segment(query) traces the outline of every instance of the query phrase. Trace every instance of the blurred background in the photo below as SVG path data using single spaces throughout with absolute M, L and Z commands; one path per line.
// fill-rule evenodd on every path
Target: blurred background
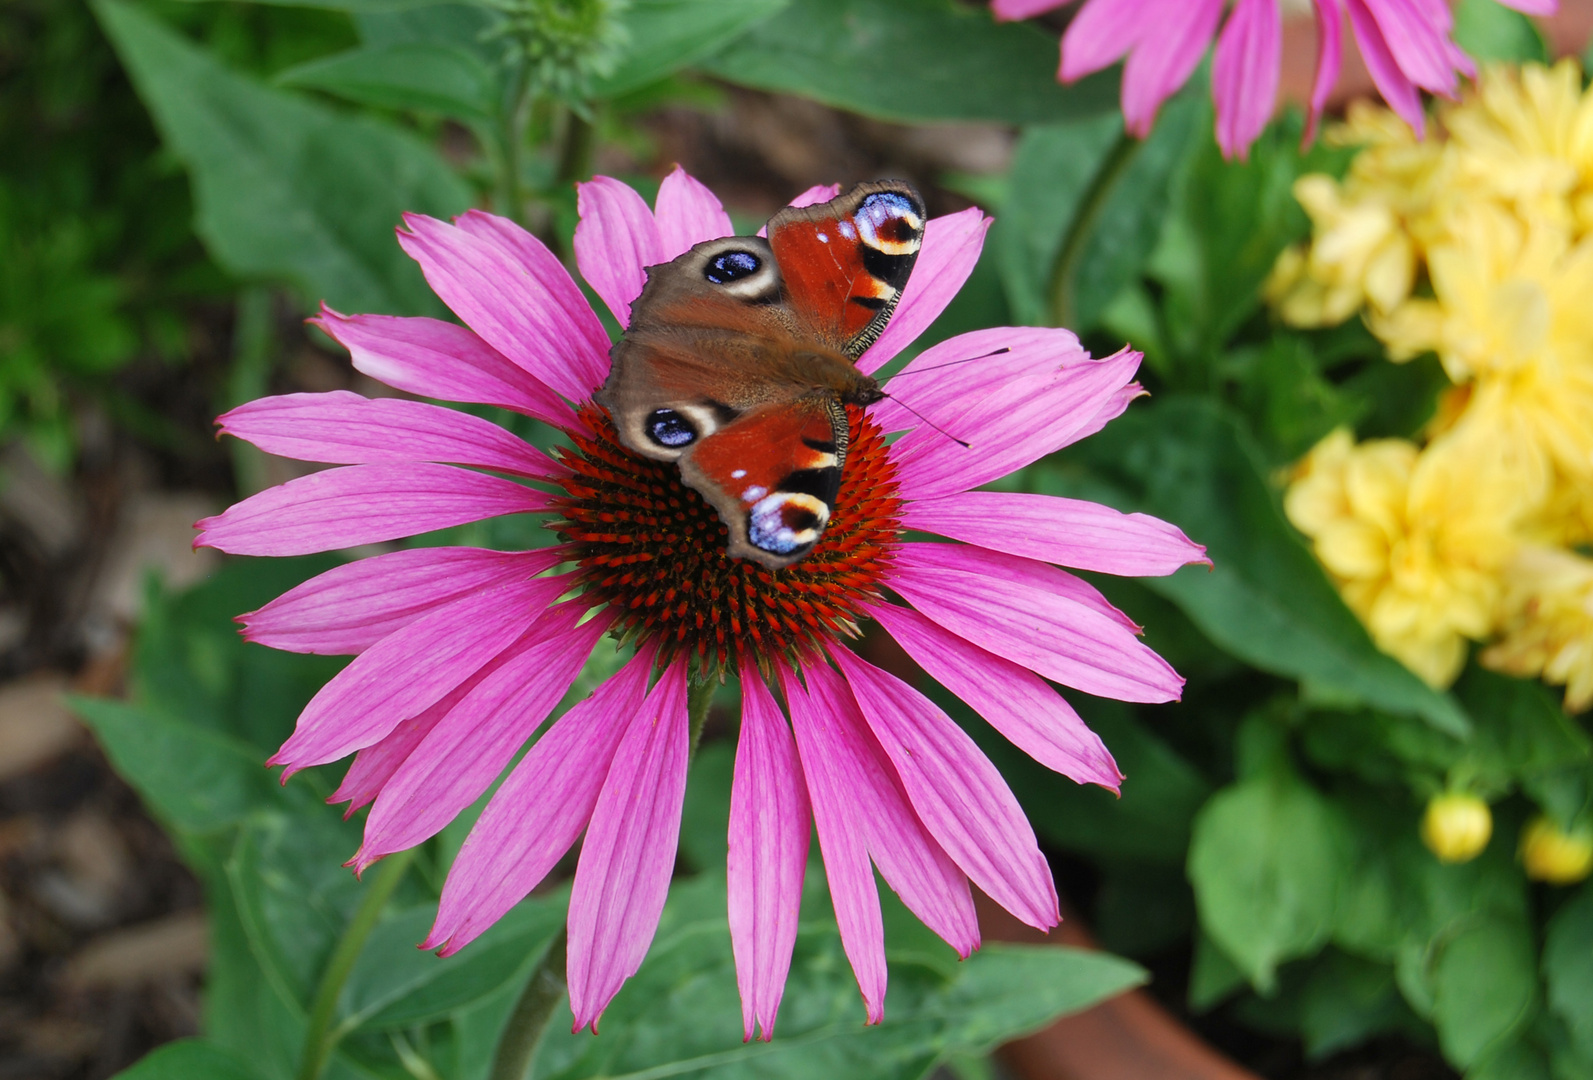
M 206 1030 L 207 897 L 217 899 L 204 848 L 219 831 L 151 798 L 128 739 L 84 726 L 71 696 L 133 700 L 140 709 L 235 701 L 270 682 L 279 729 L 331 668 L 269 674 L 234 640 L 228 618 L 311 571 L 258 571 L 189 548 L 194 520 L 308 468 L 212 436 L 217 413 L 262 394 L 342 389 L 385 394 L 303 319 L 321 300 L 340 310 L 445 315 L 391 235 L 404 210 L 445 215 L 478 205 L 511 215 L 568 255 L 577 180 L 607 173 L 649 192 L 677 162 L 715 191 L 746 232 L 809 185 L 903 176 L 920 187 L 934 216 L 978 205 L 998 220 L 974 277 L 919 347 L 968 329 L 1007 324 L 1067 324 L 1100 356 L 1128 342 L 1144 350 L 1157 412 L 1130 413 L 1115 438 L 1036 468 L 1026 486 L 1158 512 L 1210 547 L 1221 581 L 1100 584 L 1192 682 L 1184 704 L 1156 709 L 1079 704 L 1130 776 L 1119 803 L 992 752 L 1033 817 L 1068 902 L 1106 948 L 1146 965 L 1151 996 L 1205 1041 L 1258 1075 L 1303 1078 L 1578 1077 L 1593 1053 L 1593 917 L 1584 886 L 1525 877 L 1516 838 L 1529 817 L 1558 808 L 1567 835 L 1587 824 L 1588 730 L 1551 688 L 1470 667 L 1435 687 L 1376 650 L 1280 511 L 1293 464 L 1338 426 L 1364 437 L 1416 437 L 1449 383 L 1432 351 L 1397 366 L 1359 315 L 1291 321 L 1263 294 L 1280 254 L 1313 236 L 1292 184 L 1307 173 L 1343 178 L 1356 152 L 1353 138 L 1300 145 L 1315 40 L 1310 16 L 1290 13 L 1278 118 L 1242 163 L 1217 153 L 1204 68 L 1106 182 L 1121 131 L 1115 68 L 1065 89 L 1055 83 L 1056 41 L 1072 9 L 998 25 L 983 6 L 946 0 L 631 0 L 630 4 L 508 0 L 477 4 L 5 0 L 0 5 L 0 1078 L 109 1078 L 159 1044 Z M 1477 58 L 1515 65 L 1581 55 L 1593 26 L 1593 3 L 1570 3 L 1537 23 L 1486 0 L 1463 0 L 1455 36 Z M 1436 794 L 1462 789 L 1492 808 L 1492 847 L 1440 865 L 1418 824 Z M 1261 811 L 1281 835 L 1251 836 L 1206 807 L 1274 768 L 1297 786 Z M 1248 913 L 1227 893 L 1271 892 L 1257 952 L 1223 935 Z M 1353 54 L 1330 115 L 1372 90 Z M 1410 886 L 1389 859 L 1471 875 Z M 1367 914 L 1389 895 L 1425 890 L 1432 909 Z M 1027 1067 L 978 1055 L 954 1066 L 969 1078 Z M 1474 960 L 1443 949 L 1481 924 Z M 1234 851 L 1226 885 L 1202 867 Z M 1368 875 L 1385 879 L 1379 896 L 1352 892 Z M 1552 922 L 1576 895 L 1580 922 Z M 1364 837 L 1405 837 L 1394 855 Z

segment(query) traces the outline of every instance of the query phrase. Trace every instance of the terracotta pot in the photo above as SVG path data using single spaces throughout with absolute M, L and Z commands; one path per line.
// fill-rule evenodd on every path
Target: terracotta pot
M 1022 1080 L 1261 1080 L 1258 1076 L 1215 1051 L 1146 993 L 1137 990 L 1124 993 L 1084 1012 L 1064 1018 L 1030 1036 L 1007 1044 L 997 1052 L 1002 1063 Z M 1021 923 L 988 898 L 976 893 L 981 930 L 986 940 L 1026 943 L 1051 943 L 1094 949 L 1096 944 L 1077 916 L 1068 917 L 1048 936 Z

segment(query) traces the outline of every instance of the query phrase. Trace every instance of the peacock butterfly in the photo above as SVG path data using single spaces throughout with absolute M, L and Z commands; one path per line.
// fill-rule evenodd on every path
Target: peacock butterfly
M 845 407 L 870 405 L 884 396 L 877 382 L 856 368 L 855 361 L 883 330 L 910 274 L 922 241 L 926 211 L 916 189 L 903 181 L 863 183 L 828 203 L 782 210 L 768 221 L 766 237 L 729 237 L 702 242 L 668 264 L 649 267 L 645 288 L 632 307 L 629 329 L 612 350 L 612 370 L 595 400 L 609 411 L 623 445 L 648 458 L 678 462 L 682 479 L 713 505 L 730 532 L 728 554 L 778 569 L 796 563 L 818 543 L 835 504 L 846 459 L 849 425 Z

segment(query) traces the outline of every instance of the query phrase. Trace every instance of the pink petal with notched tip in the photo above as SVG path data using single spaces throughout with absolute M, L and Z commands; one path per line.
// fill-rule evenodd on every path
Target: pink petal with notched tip
M 236 503 L 221 514 L 200 520 L 194 547 L 212 547 L 231 554 L 277 556 L 310 554 L 383 542 L 507 514 L 542 512 L 550 507 L 550 495 L 505 479 L 444 465 L 424 463 L 350 465 L 297 478 Z
M 883 386 L 891 397 L 870 406 L 870 416 L 886 431 L 909 430 L 923 422 L 917 413 L 942 426 L 961 417 L 970 405 L 1003 393 L 1018 380 L 1042 375 L 1057 376 L 1062 370 L 1091 361 L 1072 331 L 1051 328 L 999 327 L 959 335 L 924 350 Z
M 930 676 L 966 703 L 1013 744 L 1046 767 L 1082 783 L 1094 783 L 1117 792 L 1123 777 L 1101 740 L 1057 692 L 1029 670 L 985 650 L 948 631 L 909 608 L 881 602 L 864 607 Z
M 639 194 L 622 182 L 606 176 L 595 176 L 591 182 L 577 184 L 579 221 L 574 234 L 573 247 L 581 276 L 604 301 L 622 328 L 628 326 L 631 303 L 641 294 L 646 278 L 643 268 L 663 262 L 663 242 L 653 213 Z
M 328 655 L 357 654 L 431 610 L 478 591 L 536 576 L 572 555 L 566 547 L 552 547 L 512 553 L 465 546 L 409 549 L 357 560 L 319 574 L 257 609 L 237 617 L 247 640 L 285 651 Z
M 432 289 L 476 333 L 506 357 L 571 402 L 585 400 L 606 375 L 609 339 L 565 268 L 538 241 L 510 222 L 472 210 L 452 225 L 422 215 L 406 214 L 404 220 L 410 231 L 398 233 L 400 246 L 419 263 Z
M 371 315 L 344 316 L 323 305 L 321 314 L 309 320 L 350 351 L 353 366 L 362 373 L 399 390 L 442 400 L 494 405 L 537 418 L 554 426 L 569 428 L 575 418 L 571 408 L 548 387 L 464 327 L 430 318 Z
M 574 1032 L 590 1026 L 595 1034 L 600 1016 L 622 985 L 639 967 L 656 932 L 675 862 L 689 756 L 686 677 L 687 663 L 682 659 L 670 664 L 621 738 L 594 808 L 578 862 L 569 906 L 567 974 Z
M 1310 101 L 1310 111 L 1301 146 L 1307 145 L 1315 139 L 1319 123 L 1339 74 L 1342 62 L 1344 8 L 1342 0 L 1313 0 L 1317 38 L 1316 67 Z
M 944 428 L 943 432 L 922 424 L 890 446 L 890 458 L 897 465 L 899 489 L 907 499 L 926 499 L 968 490 L 1005 476 L 1099 429 L 1098 416 L 1118 403 L 1140 362 L 1140 353 L 1128 353 L 1011 381 L 1003 393 L 965 404 L 960 415 L 948 415 L 944 408 L 938 410 L 945 419 L 926 412 Z
M 1148 137 L 1161 104 L 1184 84 L 1200 62 L 1215 32 L 1223 10 L 1223 0 L 1156 0 L 1154 8 L 1147 4 L 1141 15 L 1147 24 L 1125 62 L 1122 79 L 1121 99 L 1126 131 L 1140 138 Z
M 933 549 L 956 549 L 956 545 L 902 544 L 884 581 L 930 620 L 980 646 L 1055 681 L 1100 696 L 1135 702 L 1160 702 L 1178 699 L 1183 683 L 1177 673 L 1118 620 L 1079 601 L 1056 568 L 1029 560 L 1011 559 L 998 577 L 985 572 L 985 558 L 962 567 Z
M 382 788 L 437 723 L 484 678 L 509 658 L 513 646 L 488 662 L 437 702 L 414 717 L 404 720 L 379 741 L 358 751 L 338 788 L 327 800 L 328 804 L 349 803 L 345 811 L 345 820 L 359 809 L 375 800 Z
M 1275 106 L 1281 66 L 1282 28 L 1278 0 L 1238 0 L 1218 39 L 1212 71 L 1212 90 L 1216 111 L 1216 138 L 1225 157 L 1247 160 L 1249 148 L 1267 124 Z
M 837 184 L 816 185 L 805 190 L 790 201 L 787 206 L 797 208 L 827 202 L 837 197 L 841 191 L 841 185 Z
M 1149 31 L 1154 30 L 1156 22 L 1148 16 L 1154 0 L 1087 0 L 1069 24 L 1061 40 L 1061 64 L 1058 74 L 1059 81 L 1071 82 L 1108 66 L 1120 59 Z
M 438 722 L 382 789 L 367 820 L 362 845 L 354 860 L 357 873 L 382 856 L 417 845 L 442 829 L 485 791 L 568 691 L 596 643 L 613 619 L 605 614 L 575 626 L 585 607 L 573 602 L 545 611 L 509 651 L 513 653 Z
M 661 182 L 656 201 L 655 219 L 660 240 L 660 259 L 665 262 L 671 261 L 700 242 L 734 235 L 734 227 L 718 198 L 706 187 L 678 166 Z
M 1070 567 L 1124 576 L 1165 576 L 1188 564 L 1208 561 L 1203 547 L 1193 543 L 1175 526 L 1144 514 L 1125 514 L 1093 502 L 1027 493 L 972 491 L 904 505 L 902 521 L 906 527 L 933 533 L 1009 554 Z
M 729 922 L 744 1020 L 744 1041 L 751 1041 L 758 1025 L 764 1041 L 771 1039 L 792 956 L 799 918 L 812 815 L 801 766 L 789 727 L 753 662 L 744 661 L 741 671 L 743 705 L 732 792 L 728 836 L 727 877 Z
M 657 647 L 645 644 L 621 670 L 556 721 L 532 746 L 492 797 L 455 858 L 443 888 L 436 921 L 423 946 L 451 956 L 480 935 L 541 882 L 574 843 L 590 819 L 620 740 L 641 712 Z
M 1347 0 L 1351 25 L 1362 57 L 1379 93 L 1392 110 L 1410 125 L 1419 138 L 1424 136 L 1425 122 L 1419 91 L 1401 70 L 1375 18 L 1363 0 Z
M 969 736 L 925 696 L 897 678 L 869 664 L 842 646 L 829 650 L 845 677 L 861 712 L 896 771 L 917 818 L 964 873 L 988 895 L 1024 923 L 1045 931 L 1060 921 L 1056 891 L 1047 862 L 1039 850 L 1033 830 L 1006 782 Z
M 459 411 L 425 403 L 393 398 L 370 399 L 345 390 L 325 393 L 298 393 L 257 399 L 223 414 L 217 421 L 223 433 L 248 441 L 266 452 L 298 460 L 344 464 L 408 461 L 446 462 L 541 479 L 557 478 L 569 472 L 541 451 L 492 422 Z
M 897 355 L 929 327 L 957 294 L 978 262 L 986 232 L 993 221 L 975 207 L 961 212 L 931 219 L 926 224 L 921 250 L 896 308 L 881 335 L 856 362 L 860 370 L 871 373 Z
M 992 0 L 991 9 L 996 21 L 1016 21 L 1026 19 L 1064 5 L 1070 0 Z
M 880 747 L 844 678 L 822 661 L 811 660 L 802 666 L 807 685 L 810 726 L 815 711 L 832 721 L 815 740 L 818 752 L 834 754 L 851 828 L 861 830 L 868 854 L 885 880 L 914 914 L 965 958 L 980 946 L 979 931 L 966 876 L 934 838 L 919 818 L 890 759 Z M 817 765 L 798 728 L 798 741 L 805 773 L 810 774 Z M 815 805 L 818 797 L 809 786 Z
M 282 780 L 299 769 L 332 761 L 379 741 L 406 718 L 414 717 L 446 695 L 519 638 L 543 608 L 571 586 L 567 575 L 516 582 L 477 592 L 424 615 L 370 647 L 321 688 L 299 716 L 294 733 L 267 763 L 288 766 Z

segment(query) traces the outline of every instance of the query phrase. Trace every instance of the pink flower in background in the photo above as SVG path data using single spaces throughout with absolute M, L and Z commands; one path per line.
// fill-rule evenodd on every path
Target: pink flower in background
M 1059 81 L 1071 82 L 1127 57 L 1122 75 L 1121 100 L 1127 130 L 1142 139 L 1149 133 L 1160 105 L 1185 83 L 1217 35 L 1212 74 L 1218 141 L 1225 155 L 1244 157 L 1274 111 L 1281 65 L 1283 0 L 1235 0 L 1221 29 L 1226 0 L 1085 0 L 1063 35 Z M 1358 45 L 1380 95 L 1420 134 L 1424 124 L 1419 90 L 1454 98 L 1458 74 L 1475 75 L 1474 63 L 1452 40 L 1453 18 L 1445 0 L 1312 0 L 1317 25 L 1317 59 L 1307 139 L 1312 135 L 1341 68 L 1342 28 L 1346 10 Z M 995 17 L 1014 21 L 1062 6 L 1071 0 L 992 0 Z M 1527 14 L 1550 15 L 1558 9 L 1558 0 L 1499 0 Z
M 649 949 L 673 870 L 689 754 L 688 667 L 740 675 L 743 705 L 729 828 L 729 915 L 747 1036 L 771 1036 L 794 944 L 810 827 L 815 824 L 839 927 L 872 1023 L 881 1020 L 887 973 L 874 867 L 919 917 L 965 956 L 980 945 L 971 884 L 1036 928 L 1059 921 L 1054 883 L 1028 823 L 1002 777 L 959 726 L 918 690 L 854 653 L 844 641 L 870 616 L 936 679 L 1035 760 L 1076 780 L 1116 789 L 1121 777 L 1108 751 L 1046 679 L 1094 694 L 1142 703 L 1176 699 L 1183 682 L 1094 587 L 1052 563 L 1115 574 L 1162 575 L 1205 556 L 1172 525 L 1073 499 L 974 490 L 1101 428 L 1137 395 L 1135 352 L 1093 361 L 1066 330 L 1001 328 L 964 335 L 923 351 L 890 383 L 924 416 L 974 444 L 972 451 L 926 427 L 892 400 L 856 410 L 842 494 L 818 548 L 780 572 L 726 557 L 719 519 L 670 465 L 625 451 L 590 396 L 607 375 L 609 339 L 564 266 L 535 239 L 510 221 L 474 210 L 449 223 L 412 215 L 399 240 L 462 322 L 325 312 L 316 320 L 367 375 L 418 397 L 496 405 L 561 428 L 569 442 L 550 456 L 484 419 L 435 404 L 338 392 L 263 398 L 223 415 L 221 429 L 275 454 L 341 465 L 265 490 L 200 523 L 199 544 L 245 555 L 293 555 L 352 548 L 509 514 L 548 514 L 561 544 L 525 551 L 423 546 L 360 559 L 327 571 L 243 618 L 250 640 L 293 651 L 357 656 L 310 703 L 272 762 L 292 771 L 356 755 L 333 800 L 370 808 L 355 869 L 428 839 L 489 788 L 559 704 L 607 633 L 633 653 L 606 682 L 544 729 L 492 797 L 450 869 L 427 947 L 456 953 L 528 894 L 583 835 L 568 915 L 568 980 L 575 1027 L 592 1026 Z M 581 186 L 575 249 L 582 274 L 623 326 L 649 266 L 733 230 L 721 206 L 704 186 L 678 170 L 662 183 L 655 212 L 629 187 L 605 177 Z M 917 265 L 889 327 L 858 364 L 870 373 L 897 354 L 943 310 L 976 263 L 989 220 L 972 210 L 930 221 Z M 906 542 L 909 528 L 958 542 Z

